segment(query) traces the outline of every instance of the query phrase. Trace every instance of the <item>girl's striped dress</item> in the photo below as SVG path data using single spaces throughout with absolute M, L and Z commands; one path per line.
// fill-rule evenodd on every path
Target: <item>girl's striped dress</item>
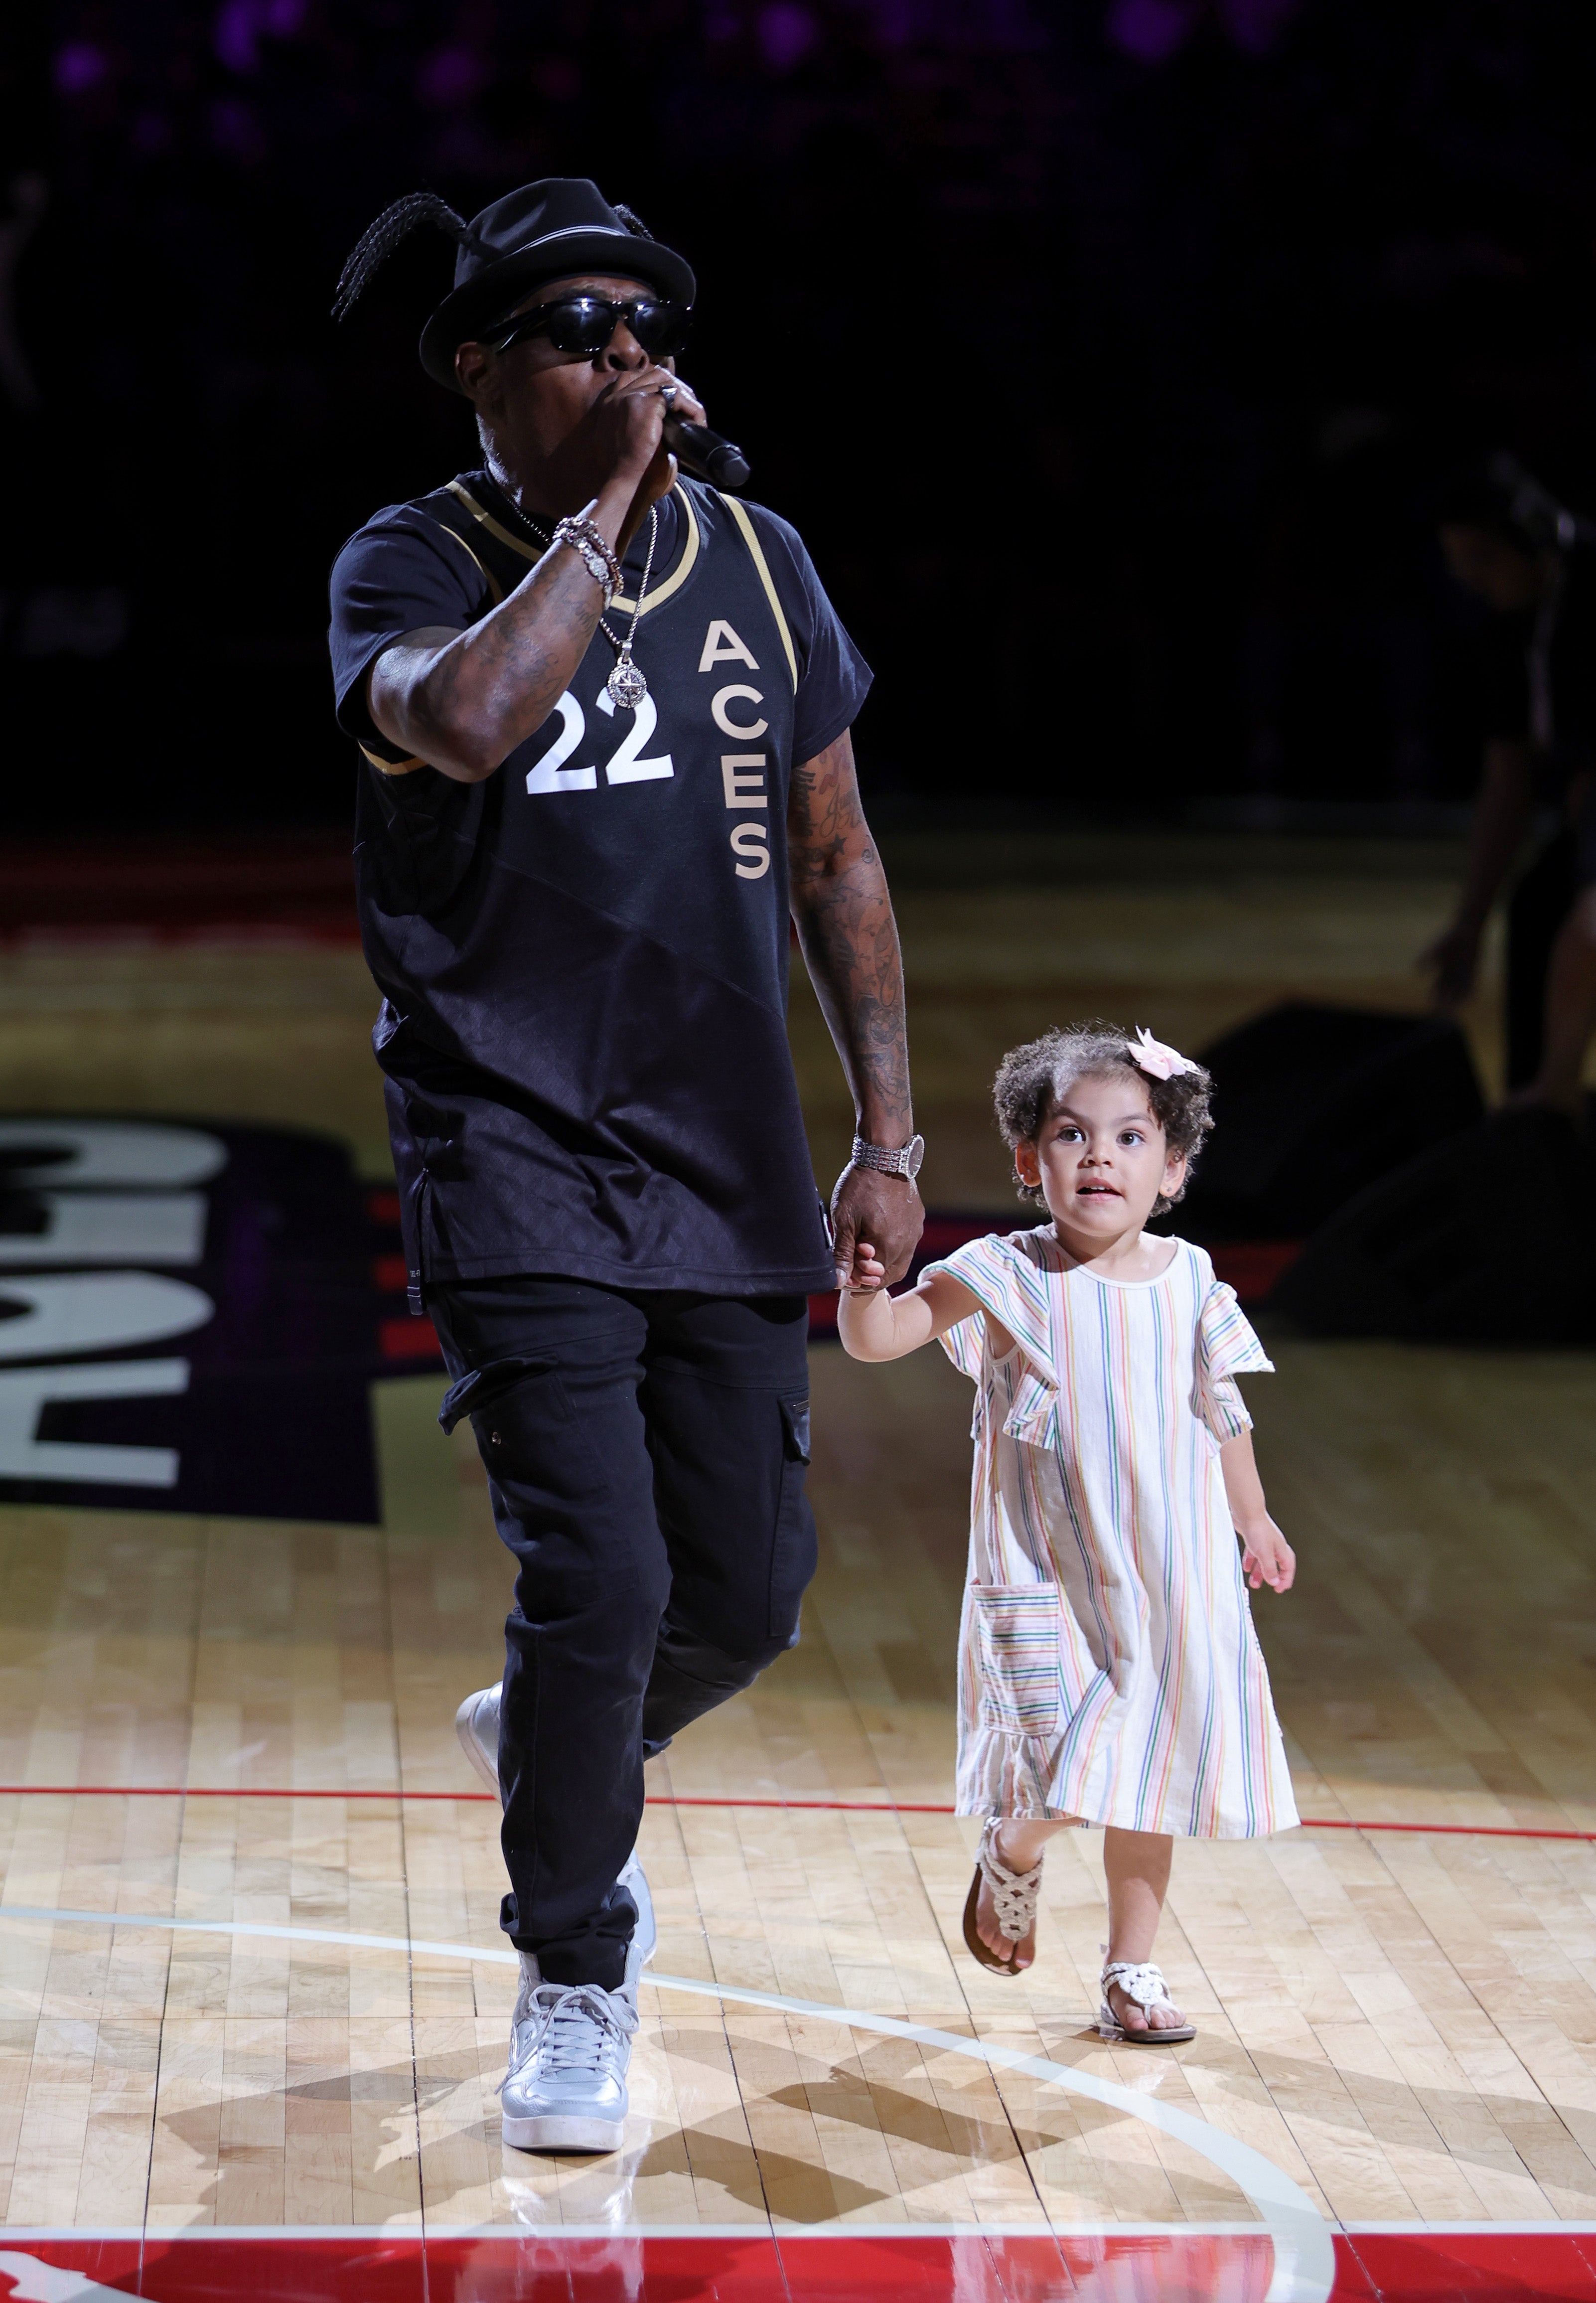
M 1092 1823 L 1192 1836 L 1252 1836 L 1298 1821 L 1265 1668 L 1254 1630 L 1219 1460 L 1219 1444 L 1251 1425 L 1234 1376 L 1272 1368 L 1230 1287 L 1217 1281 L 1206 1253 L 1179 1241 L 1169 1270 L 1151 1282 L 1112 1281 L 1072 1262 L 1049 1227 L 971 1243 L 934 1267 L 961 1280 L 1016 1341 L 1011 1354 L 995 1358 L 984 1316 L 970 1317 L 943 1337 L 951 1359 L 976 1382 L 970 1560 L 961 1634 L 958 1809 L 962 1814 L 1077 1817 Z

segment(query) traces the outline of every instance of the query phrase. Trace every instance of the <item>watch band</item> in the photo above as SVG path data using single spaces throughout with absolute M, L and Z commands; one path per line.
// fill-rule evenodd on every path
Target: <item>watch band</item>
M 917 1134 L 903 1146 L 892 1150 L 869 1143 L 856 1135 L 853 1143 L 851 1165 L 863 1167 L 912 1180 L 918 1174 L 924 1152 L 924 1139 Z

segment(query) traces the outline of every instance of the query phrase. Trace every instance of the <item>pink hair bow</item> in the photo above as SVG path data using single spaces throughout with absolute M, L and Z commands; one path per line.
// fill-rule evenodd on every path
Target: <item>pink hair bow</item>
M 1177 1075 L 1197 1071 L 1200 1067 L 1172 1048 L 1155 1039 L 1146 1027 L 1138 1027 L 1138 1038 L 1125 1043 L 1134 1063 L 1148 1076 L 1165 1081 Z

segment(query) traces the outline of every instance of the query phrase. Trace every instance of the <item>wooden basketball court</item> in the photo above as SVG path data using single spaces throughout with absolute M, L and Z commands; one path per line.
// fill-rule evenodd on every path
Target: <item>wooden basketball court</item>
M 204 1392 L 228 1508 L 101 1508 L 39 1484 L 0 1512 L 0 2297 L 86 2303 L 102 2289 L 156 2298 L 603 2299 L 1040 2303 L 1040 2298 L 1596 2296 L 1596 1436 L 1586 1356 L 1271 1339 L 1280 1372 L 1249 1381 L 1271 1505 L 1300 1554 L 1298 1590 L 1255 1601 L 1306 1827 L 1272 1842 L 1180 1846 L 1160 1958 L 1198 2037 L 1159 2054 L 1099 2044 L 1100 1841 L 1071 1834 L 1050 1852 L 1038 1963 L 1012 1982 L 978 1970 L 958 1939 L 976 1826 L 951 1815 L 954 1632 L 963 1567 L 970 1390 L 937 1354 L 865 1370 L 822 1342 L 812 1352 L 820 1566 L 799 1649 L 652 1766 L 643 1849 L 660 1919 L 624 2153 L 542 2160 L 501 2147 L 497 2101 L 516 1969 L 498 1929 L 497 1814 L 454 1742 L 456 1702 L 497 1674 L 508 1580 L 469 1436 L 438 1433 L 439 1380 L 393 1326 L 369 1385 L 374 1502 L 363 1516 L 256 1516 L 225 1486 L 227 1421 L 251 1380 L 244 1362 Z M 1001 1050 L 1048 1022 L 1101 1009 L 1189 1046 L 1289 992 L 1408 1005 L 1408 958 L 1444 914 L 1450 858 L 1407 849 L 1189 857 L 1107 843 L 1017 883 L 962 891 L 936 853 L 906 854 L 900 873 L 928 1201 L 1017 1221 L 982 1098 Z M 0 1111 L 329 1131 L 380 1199 L 386 1171 L 363 965 L 344 942 L 217 931 L 20 939 L 0 954 Z M 805 991 L 793 1023 L 819 1171 L 839 1165 L 849 1118 Z M 310 1441 L 285 1410 L 283 1477 Z

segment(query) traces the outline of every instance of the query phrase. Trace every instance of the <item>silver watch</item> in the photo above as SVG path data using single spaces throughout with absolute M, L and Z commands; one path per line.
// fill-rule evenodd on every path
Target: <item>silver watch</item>
M 917 1178 L 924 1158 L 925 1145 L 923 1136 L 916 1133 L 905 1145 L 895 1150 L 889 1150 L 867 1143 L 856 1135 L 853 1143 L 851 1165 L 870 1168 L 912 1181 Z

